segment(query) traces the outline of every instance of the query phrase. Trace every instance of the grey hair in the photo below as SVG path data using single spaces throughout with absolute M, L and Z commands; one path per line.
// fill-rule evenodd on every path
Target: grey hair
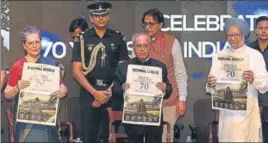
M 24 43 L 25 43 L 26 39 L 26 36 L 30 34 L 40 34 L 40 31 L 37 27 L 33 26 L 28 26 L 25 28 L 24 29 L 21 33 L 21 42 Z
M 151 42 L 150 37 L 148 34 L 144 33 L 136 33 L 138 34 L 134 34 L 132 37 L 132 43 L 134 48 L 135 46 L 134 47 L 136 39 L 140 36 L 144 36 L 148 38 L 148 42 Z

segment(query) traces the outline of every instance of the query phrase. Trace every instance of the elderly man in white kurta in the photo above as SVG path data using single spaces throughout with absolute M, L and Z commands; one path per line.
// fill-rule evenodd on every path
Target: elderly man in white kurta
M 249 26 L 244 20 L 235 18 L 229 18 L 225 23 L 225 27 L 224 29 L 227 36 L 228 43 L 230 44 L 230 48 L 225 49 L 220 52 L 231 53 L 243 53 L 249 55 L 249 70 L 243 72 L 243 80 L 247 81 L 249 85 L 248 87 L 247 100 L 247 111 L 224 111 L 220 110 L 219 119 L 219 123 L 218 132 L 219 142 L 262 142 L 262 137 L 260 116 L 259 112 L 258 103 L 258 91 L 262 93 L 268 91 L 268 84 L 263 75 L 267 74 L 267 73 L 263 57 L 258 51 L 251 48 L 245 45 L 245 37 L 249 35 Z M 208 86 L 211 87 L 215 84 L 217 79 L 215 77 L 216 74 L 214 69 L 218 69 L 217 65 L 212 65 L 210 73 L 208 79 Z

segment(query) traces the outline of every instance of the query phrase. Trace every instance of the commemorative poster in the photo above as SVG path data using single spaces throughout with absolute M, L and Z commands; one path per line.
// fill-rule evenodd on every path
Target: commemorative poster
M 124 100 L 123 117 L 122 122 L 128 124 L 147 125 L 156 126 L 160 126 L 162 106 L 163 92 L 156 87 L 157 82 L 162 82 L 162 69 L 157 67 L 148 66 L 132 65 L 128 65 L 127 78 L 126 82 L 130 84 L 130 88 L 124 93 Z
M 58 100 L 53 93 L 59 90 L 60 72 L 59 67 L 49 65 L 33 63 L 24 63 L 23 69 L 22 76 L 21 80 L 27 80 L 30 82 L 30 86 L 27 87 L 20 91 L 19 98 L 17 113 L 17 121 L 19 122 L 37 124 L 45 125 L 54 126 L 56 125 L 58 106 Z
M 233 111 L 246 111 L 247 109 L 247 100 L 248 84 L 247 82 L 243 80 L 243 72 L 247 70 L 248 70 L 249 64 L 249 56 L 245 54 L 222 53 L 218 53 L 217 55 L 213 57 L 212 68 L 213 75 L 216 76 L 217 82 L 216 80 L 216 84 L 213 88 L 212 99 L 212 109 L 224 110 Z

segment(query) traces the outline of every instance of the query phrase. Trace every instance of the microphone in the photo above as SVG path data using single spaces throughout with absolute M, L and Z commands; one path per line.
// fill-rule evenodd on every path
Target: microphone
M 179 118 L 178 118 L 174 126 L 174 141 L 175 139 L 178 140 L 180 139 L 180 131 L 183 130 L 184 126 L 184 125 L 179 123 Z
M 198 126 L 192 125 L 194 126 L 190 125 L 189 126 L 189 127 L 191 131 L 191 136 L 192 142 L 198 142 Z

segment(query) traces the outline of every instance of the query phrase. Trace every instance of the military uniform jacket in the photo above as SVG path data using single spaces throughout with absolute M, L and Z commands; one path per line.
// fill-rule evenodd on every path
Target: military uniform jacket
M 103 62 L 101 58 L 103 54 L 101 49 L 97 52 L 96 63 L 94 68 L 91 72 L 86 75 L 86 77 L 92 86 L 98 90 L 102 90 L 107 89 L 112 82 L 113 82 L 115 70 L 119 61 L 127 60 L 129 59 L 126 41 L 122 33 L 106 28 L 106 30 L 104 35 L 101 39 L 96 33 L 95 28 L 93 28 L 86 31 L 86 32 L 82 34 L 84 38 L 84 49 L 85 65 L 87 66 L 89 65 L 92 52 L 97 45 L 101 43 L 105 46 L 105 50 L 104 51 L 106 55 L 104 60 Z M 72 61 L 75 62 L 82 62 L 81 59 L 81 48 L 80 44 L 81 40 L 80 40 L 79 36 L 75 38 L 75 40 L 72 55 Z M 102 82 L 99 84 L 98 80 Z
M 168 99 L 172 92 L 172 87 L 167 77 L 167 69 L 164 63 L 161 62 L 155 59 L 151 58 L 147 61 L 143 62 L 140 62 L 136 57 L 132 59 L 119 64 L 117 68 L 115 73 L 116 77 L 114 81 L 114 85 L 112 89 L 112 97 L 112 101 L 116 101 L 114 99 L 116 99 L 117 103 L 112 103 L 113 108 L 117 109 L 118 111 L 119 107 L 122 111 L 123 101 L 123 95 L 122 84 L 126 82 L 127 70 L 129 64 L 140 65 L 149 66 L 153 66 L 162 68 L 162 78 L 164 83 L 166 83 L 166 91 L 164 97 L 164 99 Z M 126 129 L 129 134 L 161 134 L 163 130 L 162 123 L 160 127 L 154 126 L 134 125 L 126 124 Z M 130 85 L 131 87 L 131 82 Z

